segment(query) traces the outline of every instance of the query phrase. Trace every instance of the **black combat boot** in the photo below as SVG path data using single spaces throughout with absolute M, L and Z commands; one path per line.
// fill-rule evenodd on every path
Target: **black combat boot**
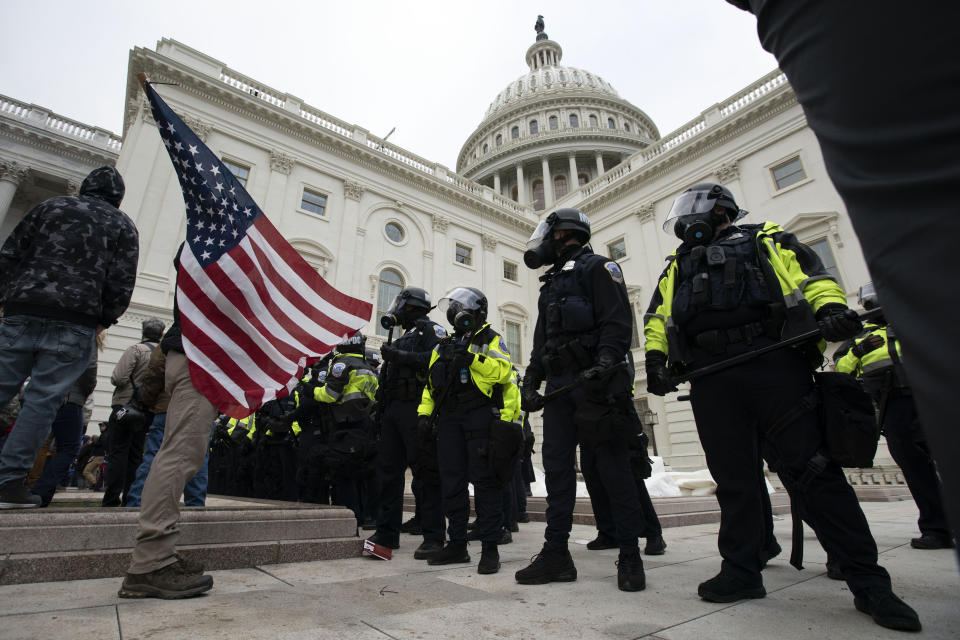
M 501 536 L 497 542 L 497 544 L 511 544 L 513 541 L 512 534 L 508 528 L 504 527 L 501 532 Z
M 483 542 L 481 558 L 478 565 L 478 574 L 490 574 L 497 573 L 501 565 L 499 557 L 497 542 Z
M 641 556 L 638 548 L 621 549 L 617 563 L 618 573 L 617 580 L 619 589 L 623 591 L 641 591 L 645 589 L 645 575 Z
M 400 531 L 403 533 L 407 533 L 413 535 L 422 535 L 422 528 L 418 518 L 415 514 L 412 518 L 401 524 Z
M 645 555 L 663 555 L 667 546 L 665 541 L 661 535 L 648 537 L 647 539 L 644 551 Z
M 917 613 L 908 605 L 895 595 L 889 587 L 873 587 L 865 590 L 859 595 L 855 596 L 855 606 L 858 611 L 871 615 L 878 625 L 888 628 L 905 631 L 920 631 L 922 627 Z
M 516 572 L 515 576 L 517 583 L 532 585 L 553 582 L 571 582 L 577 580 L 577 571 L 570 554 L 568 548 L 556 549 L 549 549 L 545 545 L 541 552 L 532 558 L 530 565 Z
M 710 602 L 725 603 L 733 602 L 744 599 L 753 599 L 764 598 L 766 593 L 762 584 L 751 584 L 730 575 L 726 575 L 721 572 L 709 580 L 700 584 L 698 588 L 698 595 L 703 599 Z
M 776 539 L 772 539 L 769 543 L 760 553 L 760 559 L 761 569 L 765 568 L 769 560 L 771 560 L 782 552 L 782 548 L 781 547 Z
M 912 548 L 926 550 L 954 548 L 954 544 L 951 538 L 947 535 L 939 536 L 937 535 L 924 533 L 918 538 L 912 538 L 910 544 Z
M 427 560 L 429 565 L 442 565 L 460 563 L 470 563 L 471 559 L 467 551 L 467 542 L 455 542 L 451 541 Z
M 616 540 L 602 533 L 599 532 L 596 538 L 585 545 L 588 550 L 601 550 L 617 548 L 619 546 Z
M 420 560 L 427 560 L 431 558 L 443 548 L 443 543 L 435 540 L 424 540 L 414 552 L 414 558 Z
M 367 539 L 374 543 L 388 548 L 394 550 L 399 549 L 399 540 L 396 538 L 388 536 L 379 532 L 376 532 Z

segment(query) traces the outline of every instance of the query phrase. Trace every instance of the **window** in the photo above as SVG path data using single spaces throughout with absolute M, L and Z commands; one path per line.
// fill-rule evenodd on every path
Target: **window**
M 534 120 L 531 120 L 529 124 L 529 130 L 530 134 L 534 134 L 538 133 L 538 121 Z
M 800 159 L 795 157 L 771 169 L 772 176 L 776 185 L 777 189 L 782 189 L 806 178 Z
M 590 116 L 589 114 L 589 126 L 593 128 L 599 127 L 598 126 L 598 119 L 596 115 L 591 114 Z
M 607 245 L 607 255 L 613 260 L 618 260 L 623 258 L 627 255 L 624 238 L 621 238 Z
M 488 144 L 486 143 L 484 143 L 482 150 L 485 155 L 488 151 Z
M 404 228 L 398 223 L 390 221 L 386 224 L 384 228 L 385 233 L 390 240 L 395 243 L 399 243 L 403 241 L 405 234 Z
M 300 209 L 311 212 L 321 216 L 325 216 L 326 196 L 318 192 L 313 191 L 304 187 Z
M 505 341 L 508 349 L 511 355 L 511 359 L 514 364 L 521 364 L 520 352 L 521 348 L 521 327 L 519 323 L 510 321 L 505 321 L 504 325 L 505 331 Z
M 503 138 L 501 134 L 497 134 L 495 142 L 496 142 L 496 146 L 501 146 L 503 141 Z
M 825 238 L 809 243 L 808 246 L 816 252 L 828 273 L 833 276 L 838 284 L 843 288 L 843 284 L 841 280 L 831 248 L 827 239 Z
M 624 126 L 625 131 L 629 132 L 631 130 L 630 127 L 630 123 L 625 121 Z
M 577 114 L 570 114 L 569 119 L 570 127 L 573 128 L 578 128 L 579 126 L 579 120 Z
M 514 281 L 518 281 L 518 264 L 504 260 L 503 263 L 503 277 L 508 280 Z
M 382 269 L 379 277 L 377 307 L 377 319 L 386 314 L 392 304 L 394 299 L 401 291 L 405 287 L 402 275 L 394 269 L 390 268 Z M 377 335 L 385 337 L 388 335 L 388 331 L 381 326 L 379 322 L 375 322 Z
M 557 116 L 554 115 L 549 117 L 549 129 L 552 130 L 556 130 L 558 127 L 558 120 Z
M 516 139 L 520 137 L 520 133 L 519 128 L 518 126 L 513 126 L 511 129 L 511 139 Z
M 462 244 L 457 243 L 455 249 L 455 262 L 468 266 L 472 265 L 472 248 Z
M 533 190 L 534 210 L 542 210 L 545 208 L 544 185 L 543 181 L 539 179 L 533 182 Z
M 607 122 L 609 130 L 610 129 L 615 129 L 616 127 L 614 119 L 610 117 Z
M 518 202 L 518 186 L 514 185 L 511 190 L 511 197 L 513 201 Z
M 568 187 L 567 186 L 567 178 L 563 175 L 558 175 L 554 177 L 554 196 L 558 199 L 566 195 Z
M 222 162 L 244 188 L 246 185 L 250 169 L 246 167 L 225 159 L 221 159 Z
M 589 178 L 587 174 L 581 173 L 579 174 L 578 175 L 578 186 L 582 186 L 588 183 L 589 182 Z

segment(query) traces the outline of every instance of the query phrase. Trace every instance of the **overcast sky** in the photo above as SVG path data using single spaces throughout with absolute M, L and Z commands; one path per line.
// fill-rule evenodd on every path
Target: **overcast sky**
M 663 136 L 777 67 L 775 59 L 760 48 L 753 17 L 720 0 L 613 0 L 532 2 L 500 0 L 467 3 L 458 1 L 286 0 L 214 2 L 202 0 L 145 3 L 129 0 L 16 2 L 5 0 L 0 28 L 0 94 L 42 106 L 61 115 L 121 133 L 128 54 L 135 45 L 153 49 L 160 37 L 174 38 L 279 91 L 292 93 L 316 108 L 382 136 L 396 127 L 390 141 L 431 161 L 454 168 L 461 145 L 480 122 L 493 98 L 510 82 L 528 71 L 523 56 L 535 38 L 534 25 L 538 12 L 544 15 L 547 34 L 563 48 L 562 64 L 595 72 L 613 85 L 621 96 L 649 114 Z

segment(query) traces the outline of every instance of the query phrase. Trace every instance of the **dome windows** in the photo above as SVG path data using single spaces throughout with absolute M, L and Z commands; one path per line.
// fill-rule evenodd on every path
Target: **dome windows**
M 628 132 L 630 132 L 630 124 L 629 122 L 625 122 L 624 125 L 624 130 Z
M 549 124 L 549 128 L 550 130 L 554 130 L 558 129 L 558 119 L 556 115 L 551 115 L 548 120 Z
M 563 70 L 559 70 L 559 79 L 561 83 L 566 83 L 567 79 L 566 74 Z
M 535 90 L 537 86 L 537 79 L 535 75 L 531 75 L 529 78 L 529 85 L 531 90 Z
M 486 143 L 484 143 L 482 149 L 482 151 L 485 155 L 488 151 L 488 144 Z
M 553 178 L 554 188 L 554 194 L 556 199 L 559 199 L 566 195 L 568 187 L 567 186 L 567 180 L 565 175 L 557 175 Z
M 529 123 L 529 131 L 531 135 L 539 133 L 538 132 L 539 128 L 538 121 L 536 120 L 531 120 Z
M 609 129 L 615 129 L 616 127 L 615 121 L 612 117 L 608 117 L 607 123 Z
M 518 139 L 520 136 L 520 131 L 518 126 L 513 126 L 511 129 L 511 139 Z
M 500 134 L 499 133 L 496 137 L 495 142 L 496 142 L 496 146 L 502 146 L 503 138 L 504 137 Z
M 550 72 L 546 72 L 544 75 L 544 79 L 545 83 L 546 86 L 550 86 L 552 83 L 552 76 Z
M 577 114 L 569 114 L 569 123 L 571 128 L 579 128 L 579 119 Z
M 592 87 L 591 88 L 595 86 L 595 82 L 594 79 L 590 74 L 586 74 L 587 82 L 588 86 Z
M 599 125 L 597 116 L 594 114 L 590 114 L 588 120 L 589 118 L 589 126 L 592 128 L 597 128 Z

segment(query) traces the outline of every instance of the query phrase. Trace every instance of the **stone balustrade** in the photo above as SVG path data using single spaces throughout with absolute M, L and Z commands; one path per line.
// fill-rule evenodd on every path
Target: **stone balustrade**
M 16 119 L 49 131 L 67 139 L 81 141 L 118 154 L 122 143 L 120 137 L 104 129 L 89 126 L 58 114 L 52 113 L 38 106 L 21 102 L 5 96 L 0 96 L 0 114 L 11 118 Z

